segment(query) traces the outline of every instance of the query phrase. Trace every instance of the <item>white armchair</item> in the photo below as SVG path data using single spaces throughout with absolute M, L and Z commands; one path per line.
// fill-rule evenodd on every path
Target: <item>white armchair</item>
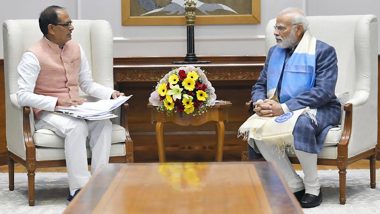
M 34 180 L 36 168 L 45 167 L 50 167 L 65 166 L 64 144 L 64 140 L 56 135 L 52 131 L 44 129 L 36 131 L 34 127 L 32 111 L 29 107 L 20 108 L 17 103 L 17 99 L 15 94 L 18 89 L 17 82 L 18 75 L 17 70 L 17 66 L 24 51 L 42 37 L 37 20 L 7 20 L 3 24 L 4 62 L 5 84 L 6 110 L 6 136 L 9 159 L 9 188 L 12 192 L 14 188 L 14 161 L 20 163 L 26 167 L 28 175 L 28 191 L 29 205 L 33 206 L 35 202 L 35 193 Z M 108 87 L 113 87 L 113 41 L 111 25 L 107 22 L 102 20 L 72 20 L 75 27 L 73 34 L 73 39 L 80 43 L 86 54 L 92 70 L 93 79 L 97 82 Z M 126 109 L 121 110 L 121 126 L 117 124 L 113 124 L 111 155 L 110 162 L 133 162 L 133 143 L 129 135 L 127 124 Z M 89 151 L 88 155 L 89 159 L 91 154 Z M 122 107 L 126 108 L 127 104 Z
M 372 15 L 351 15 L 349 16 L 311 16 L 307 17 L 310 24 L 310 31 L 316 38 L 325 42 L 335 47 L 338 59 L 338 79 L 336 89 L 336 93 L 340 99 L 343 105 L 343 117 L 341 126 L 330 130 L 325 141 L 324 147 L 318 158 L 318 164 L 323 165 L 336 165 L 339 169 L 340 203 L 345 205 L 346 199 L 346 171 L 347 165 L 361 159 L 370 158 L 370 184 L 371 188 L 375 188 L 376 182 L 375 176 L 376 168 L 376 153 L 380 146 L 378 142 L 378 59 L 378 43 L 377 18 Z M 268 24 L 266 28 L 266 45 L 268 49 L 276 43 L 273 33 L 276 19 L 272 19 Z

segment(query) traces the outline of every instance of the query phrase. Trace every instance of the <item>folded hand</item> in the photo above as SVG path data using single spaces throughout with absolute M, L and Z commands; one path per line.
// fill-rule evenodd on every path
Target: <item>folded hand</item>
M 86 100 L 87 99 L 81 98 L 58 98 L 57 103 L 56 105 L 59 106 L 75 106 L 83 104 Z
M 255 104 L 255 106 L 254 110 L 258 116 L 269 117 L 282 115 L 284 113 L 280 103 L 277 102 L 273 100 L 267 99 L 262 102 L 259 102 Z

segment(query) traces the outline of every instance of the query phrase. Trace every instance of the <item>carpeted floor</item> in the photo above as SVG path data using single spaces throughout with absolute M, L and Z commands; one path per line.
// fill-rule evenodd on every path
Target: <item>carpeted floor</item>
M 15 191 L 8 191 L 8 173 L 0 173 L 0 213 L 5 214 L 16 214 L 20 213 L 35 214 L 49 214 L 62 213 L 66 207 L 66 198 L 68 193 L 67 178 L 66 173 L 36 173 L 36 205 L 33 207 L 29 207 L 27 201 L 27 177 L 25 173 L 16 173 L 15 178 Z M 338 214 L 349 213 L 359 214 L 370 213 L 380 213 L 380 170 L 377 170 L 377 179 L 378 187 L 374 189 L 369 188 L 369 170 L 349 170 L 347 174 L 347 201 L 346 205 L 340 205 L 338 197 L 338 174 L 336 170 L 320 170 L 319 173 L 323 196 L 323 201 L 322 205 L 316 208 L 308 209 L 304 209 L 305 214 L 314 213 Z
M 323 201 L 319 207 L 302 210 L 307 214 L 315 213 L 320 214 L 322 213 L 331 214 L 369 214 L 380 213 L 380 171 L 378 168 L 377 173 L 377 180 L 376 178 L 377 185 L 376 189 L 371 189 L 369 185 L 370 183 L 369 170 L 348 170 L 347 175 L 347 187 L 346 191 L 347 199 L 345 205 L 339 205 L 339 190 L 338 186 L 339 182 L 339 178 L 337 170 L 319 170 L 319 174 L 320 182 L 322 187 Z
M 62 213 L 66 206 L 66 198 L 68 193 L 67 174 L 65 173 L 48 173 L 36 172 L 36 203 L 34 207 L 28 206 L 27 177 L 26 173 L 15 173 L 15 187 L 14 191 L 9 191 L 8 186 L 8 173 L 0 173 L 0 213 L 9 214 L 19 214 L 23 213 L 32 214 L 55 214 Z

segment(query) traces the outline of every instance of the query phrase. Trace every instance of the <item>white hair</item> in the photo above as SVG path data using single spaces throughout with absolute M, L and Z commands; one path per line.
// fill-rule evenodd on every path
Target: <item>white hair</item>
M 304 13 L 301 9 L 297 8 L 287 8 L 283 10 L 279 13 L 279 16 L 286 15 L 290 16 L 292 24 L 300 24 L 304 27 L 303 28 L 305 32 L 309 27 L 309 22 L 308 22 Z

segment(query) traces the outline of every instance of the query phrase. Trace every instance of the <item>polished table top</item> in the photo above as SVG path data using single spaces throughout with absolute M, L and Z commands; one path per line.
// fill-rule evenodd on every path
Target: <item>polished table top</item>
M 64 213 L 166 213 L 266 213 L 302 213 L 302 210 L 293 195 L 288 189 L 272 164 L 265 162 L 222 162 L 220 163 L 162 163 L 126 164 L 111 164 L 93 177 L 66 209 Z

